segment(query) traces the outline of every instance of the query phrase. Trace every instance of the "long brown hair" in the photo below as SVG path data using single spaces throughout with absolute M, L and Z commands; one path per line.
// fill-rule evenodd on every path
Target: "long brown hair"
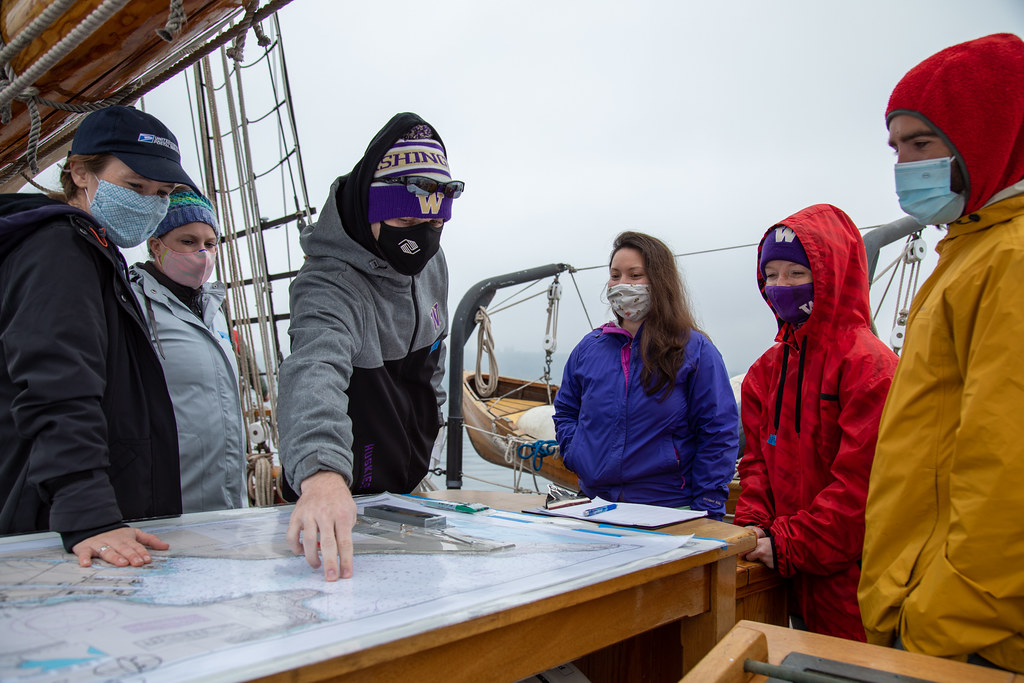
M 670 395 L 677 375 L 684 361 L 686 343 L 692 330 L 703 333 L 696 324 L 685 289 L 672 252 L 661 240 L 643 233 L 627 231 L 618 235 L 614 241 L 609 263 L 620 249 L 629 248 L 637 250 L 642 256 L 645 271 L 650 284 L 651 308 L 643 324 L 644 330 L 640 345 L 642 362 L 641 379 L 647 396 L 663 392 L 658 400 L 663 400 Z M 620 325 L 622 320 L 616 315 Z

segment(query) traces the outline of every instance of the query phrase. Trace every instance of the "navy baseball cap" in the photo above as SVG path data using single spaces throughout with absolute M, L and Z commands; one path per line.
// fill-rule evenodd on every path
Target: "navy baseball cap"
M 171 182 L 186 185 L 198 192 L 198 188 L 181 166 L 177 139 L 169 129 L 154 116 L 128 106 L 111 106 L 91 113 L 82 120 L 74 136 L 70 150 L 70 154 L 112 154 L 141 176 L 159 182 Z

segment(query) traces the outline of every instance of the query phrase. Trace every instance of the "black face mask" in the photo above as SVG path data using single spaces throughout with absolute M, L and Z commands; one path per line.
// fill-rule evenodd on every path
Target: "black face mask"
M 439 250 L 442 228 L 432 226 L 428 221 L 412 227 L 395 227 L 381 221 L 379 235 L 377 242 L 382 254 L 389 264 L 399 273 L 411 276 L 420 273 L 428 262 Z

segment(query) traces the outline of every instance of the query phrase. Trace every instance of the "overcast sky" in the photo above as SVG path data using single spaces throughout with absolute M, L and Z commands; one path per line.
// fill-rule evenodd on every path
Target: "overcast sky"
M 767 227 L 810 204 L 830 203 L 844 209 L 861 228 L 902 218 L 893 189 L 893 155 L 887 146 L 883 111 L 893 86 L 908 69 L 943 47 L 995 32 L 1024 33 L 1024 4 L 1018 0 L 921 0 L 668 2 L 530 1 L 512 3 L 296 0 L 279 13 L 311 203 L 320 208 L 335 177 L 349 171 L 377 130 L 397 111 L 414 111 L 433 124 L 446 142 L 453 176 L 467 183 L 442 238 L 451 273 L 451 311 L 469 286 L 489 276 L 559 261 L 579 267 L 606 265 L 613 236 L 625 229 L 641 230 L 662 238 L 678 253 L 755 243 Z M 742 372 L 773 341 L 774 319 L 755 289 L 755 248 L 680 259 L 699 319 L 725 357 L 730 372 Z M 497 317 L 498 348 L 541 351 L 545 302 L 537 301 Z M 558 348 L 563 356 L 589 328 L 567 279 Z M 146 97 L 147 110 L 168 122 L 181 138 L 189 137 L 180 120 L 184 91 L 171 89 Z M 611 317 L 600 297 L 607 273 L 601 269 L 576 276 L 596 325 Z M 878 325 L 887 340 L 892 314 Z M 933 228 L 926 235 L 931 249 L 939 236 Z M 259 54 L 250 35 L 247 57 Z

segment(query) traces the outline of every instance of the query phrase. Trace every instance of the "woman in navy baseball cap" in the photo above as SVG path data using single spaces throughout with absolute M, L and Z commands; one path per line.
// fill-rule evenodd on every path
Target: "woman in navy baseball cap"
M 181 166 L 177 140 L 171 131 L 154 116 L 127 106 L 113 106 L 91 113 L 83 120 L 75 134 L 67 161 L 60 175 L 66 202 L 89 213 L 106 230 L 106 235 L 118 246 L 124 248 L 136 246 L 148 238 L 166 214 L 169 196 L 176 186 L 185 185 L 196 191 L 197 187 Z
M 181 167 L 176 137 L 155 117 L 129 107 L 116 106 L 91 113 L 80 124 L 61 175 L 62 194 L 0 194 L 0 444 L 0 534 L 48 530 L 60 532 L 65 547 L 86 567 L 97 557 L 115 566 L 141 566 L 152 560 L 151 550 L 169 547 L 156 536 L 128 526 L 129 520 L 178 514 L 182 511 L 177 429 L 163 371 L 151 343 L 144 316 L 127 281 L 127 268 L 119 249 L 140 244 L 153 234 L 168 210 L 169 196 L 179 185 L 196 186 Z

